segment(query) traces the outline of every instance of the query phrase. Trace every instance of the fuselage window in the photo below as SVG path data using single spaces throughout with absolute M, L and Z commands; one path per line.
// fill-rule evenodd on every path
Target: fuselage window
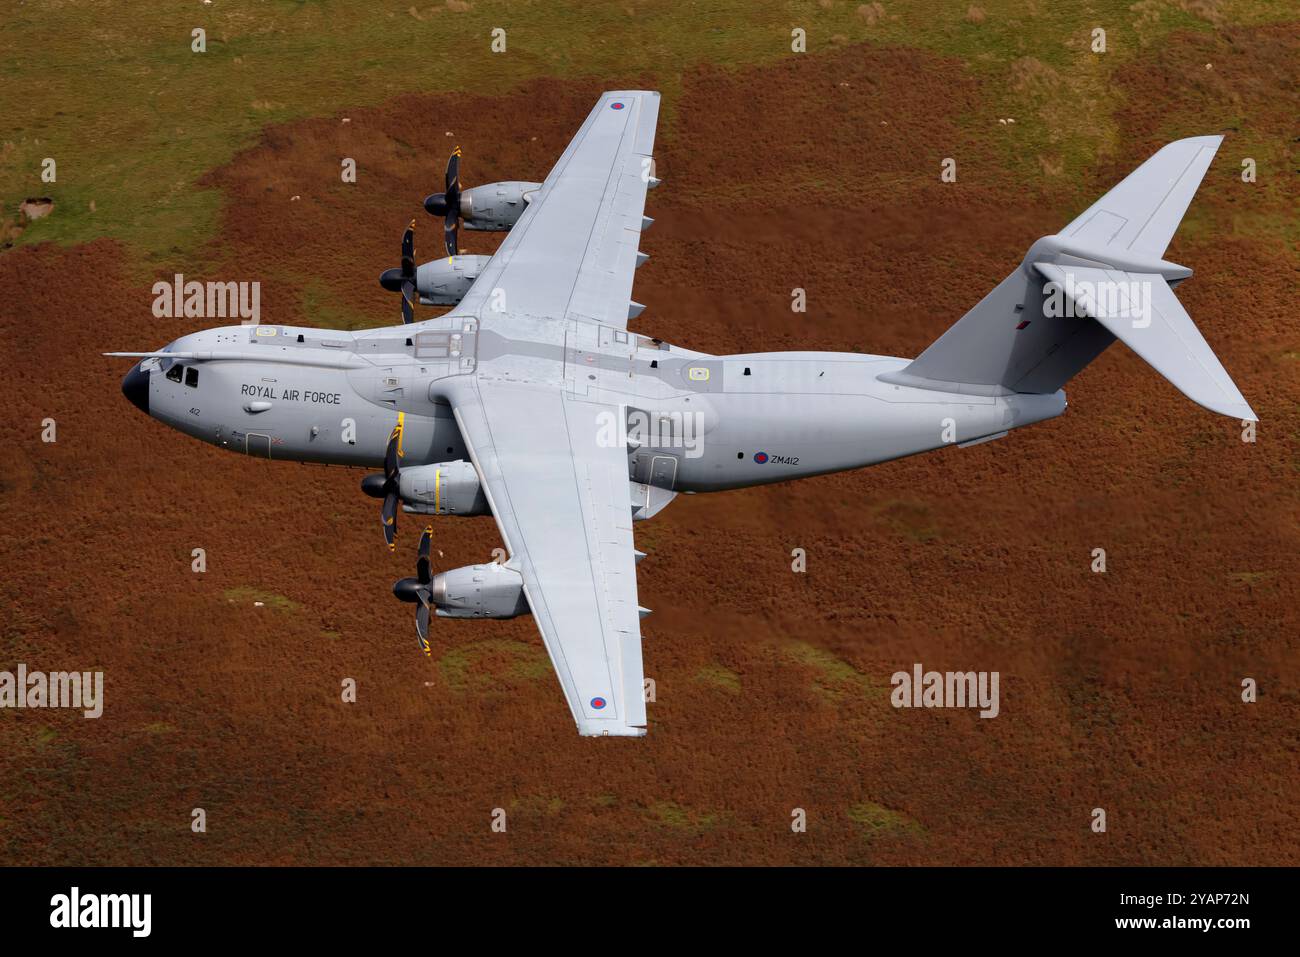
M 170 380 L 178 383 L 182 381 L 183 367 L 178 364 L 174 363 L 165 375 Z
M 185 385 L 189 387 L 196 387 L 198 380 L 198 370 L 195 366 L 186 367 L 185 378 Z

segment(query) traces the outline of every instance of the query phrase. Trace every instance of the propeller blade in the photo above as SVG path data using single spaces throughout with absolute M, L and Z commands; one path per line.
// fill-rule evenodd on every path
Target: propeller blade
M 415 259 L 414 234 L 415 220 L 413 219 L 404 233 L 402 241 L 401 264 L 401 274 L 403 279 L 413 281 L 415 277 Z
M 430 618 L 430 606 L 422 599 L 416 610 L 416 628 L 419 647 L 426 656 L 431 656 L 431 650 L 428 641 L 428 630 Z
M 446 174 L 444 241 L 448 257 L 454 257 L 458 251 L 458 236 L 461 200 L 461 193 L 459 175 L 459 166 L 461 151 L 458 145 L 449 158 Z
M 416 294 L 415 286 L 409 281 L 404 281 L 401 288 L 402 296 L 402 318 L 404 324 L 410 324 L 414 322 L 414 313 L 413 304 Z
M 427 585 L 431 582 L 429 557 L 431 542 L 432 525 L 426 527 L 420 539 L 417 562 L 417 578 L 421 585 Z
M 448 257 L 454 257 L 458 252 L 458 243 L 459 217 L 448 211 L 444 225 L 444 241 Z
M 446 201 L 449 208 L 459 209 L 460 190 L 459 171 L 461 149 L 457 145 L 449 158 L 445 176 Z
M 396 522 L 398 499 L 397 491 L 394 489 L 389 491 L 384 500 L 381 510 L 385 541 L 390 551 L 395 550 L 395 539 L 397 527 Z
M 402 423 L 399 421 L 392 431 L 385 451 L 384 474 L 386 482 L 396 485 L 399 477 L 399 461 L 400 451 L 399 447 L 401 439 Z
M 412 220 L 404 233 L 402 241 L 401 264 L 398 276 L 400 280 L 400 290 L 403 297 L 402 312 L 403 324 L 409 324 L 414 321 L 414 306 L 417 300 L 414 237 L 415 220 Z M 391 271 L 384 276 L 389 276 Z

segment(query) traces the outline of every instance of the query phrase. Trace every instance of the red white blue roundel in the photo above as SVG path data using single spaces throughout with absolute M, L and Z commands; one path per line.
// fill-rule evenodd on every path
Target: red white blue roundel
M 590 704 L 593 709 L 597 710 L 601 710 L 605 708 L 607 703 L 603 697 L 598 696 L 591 699 Z
M 768 460 L 768 453 L 761 451 L 754 453 L 753 459 L 757 464 L 765 464 Z
M 624 109 L 625 104 L 620 101 L 616 101 L 610 104 L 610 108 L 616 110 L 620 110 Z

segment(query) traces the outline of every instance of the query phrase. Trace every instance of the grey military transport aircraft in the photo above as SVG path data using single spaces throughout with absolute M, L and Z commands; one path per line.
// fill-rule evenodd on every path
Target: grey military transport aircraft
M 633 521 L 652 517 L 680 493 L 712 492 L 854 469 L 950 445 L 970 446 L 1063 413 L 1065 384 L 1118 337 L 1191 399 L 1212 411 L 1249 421 L 1256 417 L 1173 293 L 1192 271 L 1162 257 L 1222 139 L 1218 135 L 1184 139 L 1165 146 L 1057 234 L 1036 240 L 1018 267 L 916 359 L 812 351 L 716 356 L 681 348 L 627 329 L 642 307 L 631 298 L 634 272 L 647 257 L 639 251 L 647 189 L 657 185 L 651 161 L 659 103 L 656 91 L 604 92 L 543 183 L 503 183 L 461 191 L 458 151 L 448 169 L 446 192 L 428 197 L 426 211 L 443 218 L 448 257 L 416 267 L 410 230 L 404 240 L 402 266 L 380 280 L 401 293 L 404 324 L 354 332 L 276 325 L 232 326 L 191 333 L 154 352 L 110 354 L 140 358 L 121 384 L 125 396 L 146 414 L 203 441 L 250 456 L 383 469 L 363 480 L 363 490 L 382 499 L 381 522 L 391 548 L 399 509 L 420 515 L 495 516 L 507 559 L 429 574 L 430 527 L 421 536 L 416 575 L 393 586 L 398 597 L 416 604 L 417 637 L 428 654 L 428 618 L 504 618 L 533 614 L 581 735 L 641 736 L 647 723 L 636 573 Z M 459 256 L 455 243 L 460 219 L 471 227 L 510 230 L 492 257 Z M 455 305 L 441 317 L 414 322 L 415 301 Z

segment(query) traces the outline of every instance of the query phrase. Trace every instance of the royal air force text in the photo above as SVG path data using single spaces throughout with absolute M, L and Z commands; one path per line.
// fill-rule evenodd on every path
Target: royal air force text
M 284 389 L 277 394 L 277 388 L 272 386 L 241 384 L 241 395 L 260 399 L 336 405 L 341 404 L 341 394 L 314 390 Z

